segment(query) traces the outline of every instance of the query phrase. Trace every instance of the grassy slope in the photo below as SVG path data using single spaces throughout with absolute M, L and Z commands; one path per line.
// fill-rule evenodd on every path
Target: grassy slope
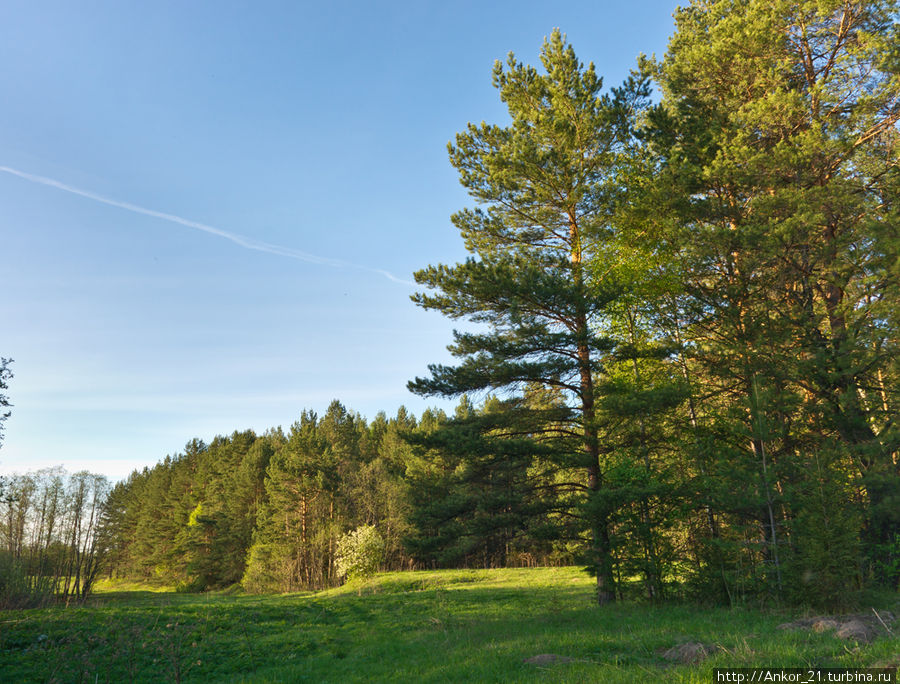
M 869 645 L 857 647 L 827 634 L 775 630 L 787 616 L 748 610 L 710 609 L 679 605 L 657 607 L 629 604 L 600 609 L 591 604 L 591 580 L 574 568 L 391 573 L 380 575 L 359 594 L 351 588 L 285 596 L 189 595 L 135 591 L 100 593 L 85 607 L 0 613 L 0 681 L 71 682 L 185 681 L 208 682 L 484 681 L 625 682 L 663 681 L 710 682 L 712 667 L 751 666 L 871 666 L 889 661 L 896 666 L 900 637 L 882 638 Z M 657 652 L 684 641 L 714 643 L 725 649 L 699 666 L 669 666 Z M 538 667 L 522 661 L 543 652 L 573 657 L 578 662 Z

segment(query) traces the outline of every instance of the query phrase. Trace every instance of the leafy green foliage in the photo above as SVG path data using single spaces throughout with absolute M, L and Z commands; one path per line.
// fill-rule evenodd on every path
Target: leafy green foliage
M 659 250 L 667 255 L 661 331 L 680 341 L 682 373 L 694 388 L 690 420 L 695 435 L 693 465 L 710 507 L 705 513 L 708 543 L 743 568 L 744 577 L 732 576 L 720 560 L 707 567 L 709 575 L 733 577 L 732 591 L 755 584 L 771 596 L 836 603 L 857 582 L 855 539 L 886 540 L 896 527 L 874 525 L 885 490 L 864 483 L 897 479 L 896 396 L 886 383 L 896 367 L 896 330 L 883 315 L 883 307 L 897 301 L 896 242 L 883 238 L 895 223 L 895 207 L 886 197 L 897 165 L 900 83 L 894 52 L 898 28 L 895 2 L 746 2 L 696 2 L 676 12 L 677 30 L 657 73 L 665 96 L 642 131 L 654 160 L 655 189 L 641 195 L 658 201 L 658 215 L 637 214 L 652 223 Z M 865 487 L 866 499 L 853 501 L 852 488 Z M 742 492 L 727 501 L 717 491 Z
M 346 577 L 349 582 L 359 579 L 367 579 L 375 575 L 383 559 L 385 546 L 384 540 L 373 525 L 364 525 L 348 532 L 340 538 L 337 545 L 336 564 L 337 574 L 342 577 Z

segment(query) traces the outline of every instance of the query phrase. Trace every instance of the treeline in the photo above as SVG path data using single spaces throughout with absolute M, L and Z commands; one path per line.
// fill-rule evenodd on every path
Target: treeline
M 321 417 L 307 410 L 286 432 L 279 428 L 257 435 L 251 430 L 213 439 L 209 444 L 193 439 L 181 453 L 134 474 L 111 489 L 105 518 L 106 568 L 109 575 L 162 581 L 197 590 L 240 583 L 249 591 L 290 591 L 322 588 L 340 583 L 336 563 L 337 543 L 346 532 L 365 525 L 374 525 L 385 542 L 382 569 L 400 569 L 445 564 L 489 566 L 554 560 L 548 552 L 537 556 L 535 547 L 510 527 L 502 555 L 492 551 L 493 540 L 486 539 L 448 555 L 416 551 L 429 546 L 430 527 L 420 525 L 420 506 L 448 465 L 425 450 L 413 448 L 408 441 L 432 433 L 448 420 L 441 411 L 426 411 L 419 420 L 402 409 L 391 419 L 380 413 L 370 423 L 335 400 Z
M 100 572 L 104 543 L 100 529 L 110 484 L 105 477 L 84 471 L 70 474 L 56 467 L 22 475 L 6 476 L 0 480 L 0 594 L 0 608 L 16 608 L 46 604 L 55 601 L 81 600 L 87 596 Z

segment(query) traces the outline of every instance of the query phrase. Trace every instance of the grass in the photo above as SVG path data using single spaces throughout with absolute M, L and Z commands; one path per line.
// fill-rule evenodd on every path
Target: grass
M 845 642 L 828 633 L 777 631 L 776 626 L 795 615 L 750 610 L 671 605 L 624 604 L 600 608 L 591 603 L 592 580 L 574 568 L 479 570 L 384 573 L 357 592 L 357 587 L 279 596 L 253 596 L 230 593 L 192 595 L 148 590 L 141 586 L 103 586 L 86 606 L 0 612 L 0 680 L 21 682 L 295 682 L 406 681 L 711 682 L 713 667 L 847 667 L 897 664 L 900 637 L 885 636 L 866 646 Z M 668 665 L 659 652 L 686 640 L 717 644 L 720 652 L 700 665 Z M 542 652 L 567 656 L 576 662 L 534 666 L 522 661 Z M 897 596 L 876 607 L 897 610 Z

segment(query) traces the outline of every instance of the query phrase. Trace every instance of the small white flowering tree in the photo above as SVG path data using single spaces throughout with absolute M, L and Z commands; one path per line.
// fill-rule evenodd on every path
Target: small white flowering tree
M 340 576 L 346 576 L 348 580 L 367 579 L 375 574 L 383 558 L 385 542 L 373 525 L 363 525 L 343 535 L 338 542 L 336 560 L 336 568 Z

